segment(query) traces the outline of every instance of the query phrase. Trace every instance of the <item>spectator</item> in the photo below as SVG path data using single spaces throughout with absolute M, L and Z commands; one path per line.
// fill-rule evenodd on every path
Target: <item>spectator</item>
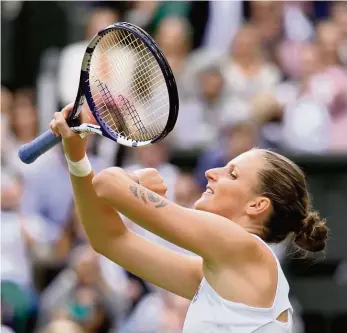
M 324 63 L 322 59 L 322 49 L 319 45 L 309 44 L 304 44 L 301 49 L 301 73 L 299 82 L 288 82 L 278 88 L 277 93 L 277 97 L 282 105 L 287 105 L 293 103 L 301 98 L 312 99 L 313 104 L 320 103 L 323 105 L 319 109 L 318 114 L 325 113 L 324 108 L 329 110 L 328 121 L 324 115 L 322 126 L 318 127 L 315 135 L 319 136 L 327 142 L 324 146 L 320 142 L 316 148 L 320 149 L 319 146 L 324 150 L 337 151 L 346 151 L 346 133 L 344 129 L 346 124 L 347 115 L 346 111 L 347 107 L 346 95 L 347 91 L 347 77 L 342 68 L 338 66 Z M 294 141 L 300 139 L 291 133 L 290 138 Z M 302 143 L 298 142 L 293 146 L 298 149 Z M 321 137 L 322 128 L 326 128 L 324 131 L 325 135 Z M 313 119 L 309 115 L 308 123 Z M 331 129 L 327 128 L 330 122 L 331 122 Z M 305 145 L 306 149 L 310 149 L 309 145 Z M 312 145 L 311 150 L 315 149 Z
M 96 35 L 98 31 L 105 27 L 118 21 L 119 20 L 119 16 L 117 12 L 107 8 L 95 8 L 90 14 L 86 24 L 84 40 L 66 46 L 61 52 L 58 77 L 59 83 L 59 95 L 61 103 L 65 105 L 74 101 L 79 83 L 80 70 L 82 62 L 83 56 L 90 40 Z
M 176 182 L 175 191 L 175 202 L 183 207 L 192 208 L 194 204 L 197 200 L 200 197 L 201 193 L 196 180 L 193 175 L 187 172 L 181 172 L 178 177 Z
M 10 90 L 3 86 L 1 86 L 1 111 L 0 109 L 1 114 L 3 114 L 7 116 L 9 116 L 10 110 L 12 109 L 13 99 L 13 95 Z
M 235 1 L 207 1 L 203 4 L 200 2 L 196 4 L 192 3 L 191 19 L 195 29 L 194 39 L 195 43 L 201 40 L 204 48 L 219 52 L 225 53 L 230 47 L 231 42 L 234 36 L 242 22 L 242 8 L 243 2 L 239 0 Z
M 37 294 L 33 286 L 31 272 L 31 262 L 26 252 L 26 248 L 21 236 L 21 225 L 26 218 L 19 213 L 19 203 L 23 187 L 22 181 L 19 173 L 12 168 L 8 169 L 6 165 L 2 165 L 1 176 L 1 252 L 2 256 L 1 269 L 1 302 L 2 310 L 1 312 L 2 322 L 12 328 L 18 333 L 25 333 L 31 330 L 35 319 L 38 301 Z
M 13 110 L 11 114 L 11 123 L 13 132 L 20 144 L 29 142 L 34 139 L 37 134 L 37 124 L 36 109 L 31 96 L 24 93 L 18 93 L 15 97 L 15 105 Z
M 14 162 L 13 150 L 15 149 L 16 143 L 15 137 L 11 131 L 10 122 L 10 114 L 12 113 L 14 100 L 13 94 L 9 90 L 4 87 L 1 87 L 1 115 L 0 113 L 1 119 L 1 142 L 3 143 L 1 146 L 1 161 Z
M 185 19 L 190 11 L 191 4 L 186 1 L 165 1 L 157 3 L 155 10 L 151 13 L 153 14 L 151 18 L 146 27 L 146 29 L 151 34 L 156 32 L 159 26 L 165 20 L 172 17 L 175 18 L 180 18 Z M 147 8 L 154 5 L 150 3 L 146 4 Z M 142 1 L 137 1 L 140 2 Z M 155 2 L 157 1 L 152 1 Z
M 254 27 L 257 32 L 260 43 L 262 47 L 262 51 L 267 60 L 271 62 L 275 62 L 275 51 L 278 44 L 284 36 L 285 31 L 284 22 L 285 13 L 284 9 L 285 7 L 283 1 L 249 1 L 249 18 L 248 22 Z
M 340 2 L 337 1 L 333 3 L 332 8 L 332 19 L 335 24 L 339 27 L 342 36 L 341 41 L 338 47 L 338 51 L 339 57 L 342 63 L 346 66 L 347 64 L 347 3 L 342 1 Z
M 236 156 L 250 149 L 258 144 L 258 133 L 254 123 L 248 120 L 245 120 L 234 123 L 225 124 L 220 141 L 217 142 L 215 147 L 204 152 L 198 159 L 196 170 L 196 178 L 201 190 L 205 191 L 207 180 L 204 173 L 209 169 L 214 168 L 221 167 L 225 165 Z
M 123 319 L 130 305 L 130 300 L 128 294 L 128 286 L 127 276 L 122 268 L 110 262 L 105 258 L 97 254 L 91 249 L 89 245 L 85 245 L 74 249 L 71 256 L 69 266 L 61 272 L 51 283 L 43 293 L 41 299 L 40 322 L 39 327 L 45 326 L 51 319 L 55 318 L 55 314 L 61 310 L 67 315 L 67 310 L 73 294 L 79 295 L 79 288 L 83 287 L 90 288 L 96 292 L 102 303 L 104 309 L 108 315 L 118 321 Z M 79 314 L 74 312 L 76 316 Z M 76 319 L 75 317 L 70 319 Z
M 189 305 L 189 301 L 166 291 L 160 290 L 146 296 L 138 305 L 127 323 L 120 331 L 120 333 L 153 333 L 157 332 L 174 333 L 180 333 L 182 330 L 185 317 Z
M 302 2 L 294 1 L 292 2 L 286 2 L 284 8 L 284 19 L 283 17 L 284 34 L 283 39 L 278 41 L 277 47 L 274 48 L 276 63 L 280 66 L 284 76 L 293 79 L 298 79 L 299 75 L 299 62 L 300 48 L 302 44 L 313 39 L 315 31 L 312 23 L 309 19 L 313 9 L 312 3 L 308 2 Z
M 238 31 L 232 44 L 231 51 L 228 59 L 224 66 L 223 70 L 226 80 L 228 88 L 231 94 L 241 99 L 246 101 L 257 93 L 262 92 L 270 92 L 280 81 L 281 77 L 278 68 L 273 64 L 266 61 L 262 48 L 260 36 L 256 26 L 249 25 L 245 25 Z
M 167 16 L 161 20 L 155 33 L 155 39 L 162 50 L 171 68 L 176 79 L 180 96 L 181 97 L 185 95 L 184 77 L 184 73 L 186 69 L 188 55 L 191 49 L 191 37 L 192 31 L 188 21 L 185 18 L 176 16 Z
M 158 9 L 159 2 L 155 1 L 132 1 L 130 4 L 130 9 L 125 13 L 126 17 L 125 21 L 130 22 L 140 27 L 145 28 L 153 19 L 153 17 Z
M 317 29 L 317 44 L 320 50 L 322 58 L 324 62 L 324 67 L 335 66 L 339 66 L 341 63 L 339 52 L 339 47 L 342 40 L 342 31 L 339 26 L 335 23 L 331 21 L 323 21 L 318 24 Z
M 198 76 L 196 96 L 189 99 L 181 103 L 180 112 L 175 128 L 173 132 L 172 145 L 173 149 L 180 150 L 200 150 L 209 145 L 217 139 L 220 126 L 224 122 L 226 117 L 232 116 L 231 109 L 228 104 L 230 102 L 226 95 L 225 79 L 221 72 L 220 68 L 216 66 L 211 66 L 202 70 Z M 194 131 L 191 130 L 191 124 L 194 124 Z
M 19 163 L 18 158 L 18 150 L 21 145 L 29 142 L 35 138 L 37 134 L 38 124 L 36 107 L 34 103 L 32 93 L 23 90 L 14 94 L 12 99 L 7 102 L 6 103 L 4 111 L 4 130 L 6 134 L 6 143 L 3 150 L 6 152 L 6 159 L 18 168 L 22 168 L 23 164 Z
M 29 247 L 32 258 L 35 264 L 35 271 L 40 278 L 37 282 L 40 289 L 44 287 L 57 273 L 65 263 L 70 250 L 73 245 L 72 232 L 74 213 L 74 207 L 72 193 L 72 189 L 70 184 L 68 171 L 61 147 L 58 147 L 45 154 L 41 162 L 33 164 L 33 168 L 28 169 L 23 177 L 24 191 L 21 200 L 21 213 L 29 217 L 33 217 L 28 222 L 23 225 L 24 236 Z M 103 166 L 101 159 L 91 155 L 91 160 L 96 171 L 101 169 Z
M 70 320 L 81 326 L 86 333 L 99 333 L 109 330 L 109 325 L 108 318 L 101 298 L 98 292 L 93 287 L 79 286 L 69 296 L 68 302 L 60 309 L 54 313 L 54 320 Z

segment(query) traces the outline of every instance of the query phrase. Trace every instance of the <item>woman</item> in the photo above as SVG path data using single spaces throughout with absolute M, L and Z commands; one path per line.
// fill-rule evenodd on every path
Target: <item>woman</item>
M 243 101 L 247 103 L 250 98 L 259 93 L 266 93 L 273 92 L 275 88 L 281 79 L 281 75 L 276 65 L 268 61 L 263 48 L 262 43 L 260 28 L 251 24 L 246 24 L 238 30 L 232 43 L 229 56 L 226 60 L 222 69 L 226 80 L 226 85 L 231 95 L 237 96 Z
M 278 261 L 266 242 L 280 242 L 291 234 L 295 234 L 295 242 L 301 247 L 312 252 L 323 250 L 326 244 L 327 228 L 317 212 L 312 211 L 304 175 L 296 165 L 282 156 L 263 150 L 253 150 L 236 157 L 224 167 L 207 171 L 208 185 L 206 191 L 195 204 L 195 210 L 179 206 L 165 198 L 166 187 L 155 169 L 144 169 L 130 175 L 120 168 L 108 168 L 95 176 L 85 155 L 85 142 L 68 128 L 65 119 L 71 111 L 73 105 L 69 105 L 60 112 L 55 114 L 50 126 L 56 136 L 62 136 L 79 214 L 91 244 L 95 250 L 141 278 L 181 296 L 192 300 L 185 322 L 184 333 L 223 332 L 291 332 L 292 320 L 292 308 L 288 298 L 289 287 Z M 139 225 L 169 241 L 198 255 L 188 256 L 176 253 L 153 243 L 128 230 L 121 220 L 119 212 Z M 88 120 L 87 114 L 82 114 L 82 121 Z

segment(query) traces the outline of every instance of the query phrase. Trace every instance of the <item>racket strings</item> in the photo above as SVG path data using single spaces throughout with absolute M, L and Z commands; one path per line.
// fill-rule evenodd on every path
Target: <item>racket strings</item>
M 136 128 L 135 132 L 139 132 L 143 135 L 147 135 L 146 130 L 134 106 L 126 99 L 121 95 L 118 96 L 116 103 L 108 87 L 99 80 L 99 86 L 102 92 L 104 97 L 105 103 L 108 107 L 108 110 L 102 112 L 107 114 L 100 113 L 105 121 L 109 116 L 114 126 L 116 126 L 120 135 L 129 136 L 129 129 L 134 127 Z M 125 118 L 123 114 L 127 114 L 131 117 Z M 130 124 L 128 123 L 130 119 Z
M 105 112 L 102 112 L 102 116 L 104 116 L 106 121 L 106 123 L 112 122 L 113 128 L 115 128 L 118 133 L 127 137 L 135 132 L 140 132 L 144 134 L 143 126 L 136 126 L 141 122 L 137 121 L 135 124 L 135 131 L 131 131 L 131 126 L 130 126 L 123 121 L 127 118 L 125 118 L 124 112 L 121 108 L 117 107 L 114 109 L 121 112 L 120 116 L 116 117 L 116 122 L 114 116 L 112 117 L 107 108 L 106 112 L 107 111 L 105 116 Z M 110 100 L 110 94 L 107 94 L 106 103 L 102 102 L 106 107 L 111 104 L 111 105 L 115 105 L 115 103 Z M 129 113 L 132 119 L 134 119 L 134 112 Z M 134 107 L 133 109 L 132 107 L 132 111 L 135 111 Z M 128 110 L 131 110 L 131 109 L 128 108 Z M 118 120 L 122 119 L 122 121 Z
M 152 75 L 152 79 L 156 79 L 160 77 L 162 74 L 160 70 L 158 72 L 158 76 L 156 76 Z M 137 80 L 141 80 L 143 76 L 144 77 L 147 74 L 145 70 L 143 70 L 144 74 L 140 76 L 137 77 Z M 147 68 L 147 72 L 149 70 L 155 69 L 153 68 L 158 67 L 156 62 L 152 68 Z M 108 75 L 113 71 L 111 69 L 111 71 L 103 73 L 102 74 L 107 76 Z M 134 62 L 136 63 L 140 61 L 142 59 L 138 59 Z M 139 54 L 144 51 L 148 51 L 147 50 L 143 50 L 139 52 Z M 160 83 L 165 85 L 165 82 L 160 82 Z M 142 60 L 142 64 L 145 65 L 145 64 Z M 129 84 L 128 88 L 130 86 Z M 106 60 L 105 62 L 107 62 Z M 116 69 L 115 71 L 117 71 Z
M 169 111 L 169 98 L 165 79 L 160 67 L 150 50 L 138 37 L 127 31 L 118 29 L 105 34 L 97 45 L 92 57 L 90 69 L 90 86 L 94 102 L 100 116 L 111 130 L 131 140 L 143 141 L 150 140 L 161 134 L 167 123 Z
M 135 83 L 135 89 L 136 87 L 140 93 L 142 88 L 137 86 L 139 85 L 136 82 L 142 82 L 142 79 L 147 76 L 147 72 L 150 71 L 155 68 L 157 69 L 158 75 L 152 75 L 152 79 L 156 79 L 162 77 L 162 73 L 159 67 L 156 62 L 157 61 L 153 61 L 153 57 L 152 55 L 148 50 L 143 43 L 139 46 L 143 48 L 142 50 L 138 51 L 138 56 L 145 52 L 145 56 L 141 57 L 138 58 L 134 63 L 141 62 L 142 67 L 145 69 L 139 70 L 136 74 L 138 74 L 140 70 L 144 74 L 136 77 Z M 166 84 L 164 80 L 161 80 L 162 82 L 158 81 L 151 85 L 154 89 L 159 82 L 161 88 L 166 87 Z M 139 100 L 141 103 L 146 104 L 150 101 L 149 100 L 144 94 Z M 155 63 L 153 67 L 148 67 L 147 64 L 150 60 Z M 143 59 L 142 58 L 149 54 L 152 57 L 143 61 Z M 129 45 L 134 45 L 134 41 L 129 43 Z M 163 106 L 167 106 L 169 105 L 168 100 L 167 103 Z M 160 96 L 156 99 L 160 101 Z M 134 40 L 138 43 L 137 39 Z M 153 113 L 149 115 L 147 116 L 153 115 Z M 147 69 L 146 71 L 146 67 L 147 65 Z M 154 121 L 151 122 L 154 123 Z M 127 38 L 126 36 L 125 39 Z
M 148 50 L 143 43 L 139 43 L 139 40 L 132 35 L 128 34 L 130 35 L 124 37 L 123 40 L 128 41 L 130 46 L 131 45 L 140 48 L 140 51 L 138 51 L 138 55 L 142 55 L 142 53 L 145 53 L 145 56 L 140 57 L 139 56 L 137 61 L 135 62 L 141 61 L 141 64 L 144 68 L 137 71 L 137 75 L 139 72 L 142 74 L 136 78 L 133 82 L 143 82 L 142 79 L 147 73 L 149 69 L 149 71 L 156 67 L 158 73 L 159 72 L 160 77 L 161 76 L 162 76 L 160 69 L 151 53 Z M 145 86 L 147 85 L 142 85 L 142 89 L 136 84 L 135 83 L 135 88 L 136 90 L 137 88 L 140 93 L 141 97 L 139 101 L 144 104 L 148 104 L 145 102 L 148 102 L 148 97 L 146 100 L 146 95 L 142 93 L 147 87 Z M 152 67 L 146 66 L 148 65 L 146 64 L 150 61 L 154 62 L 154 66 Z M 128 36 L 132 36 L 134 40 L 134 41 L 131 41 L 127 40 Z M 151 56 L 143 61 L 143 58 L 147 55 Z M 150 123 L 155 125 L 155 119 L 153 119 Z M 164 79 L 161 85 L 166 86 Z M 157 77 L 156 75 L 152 75 L 152 79 Z M 155 113 L 150 113 L 152 114 L 147 115 L 147 117 L 151 116 Z M 151 85 L 154 87 L 156 83 L 155 83 Z M 165 106 L 168 106 L 168 100 L 166 104 Z M 160 101 L 162 99 L 156 98 Z M 136 45 L 134 45 L 135 43 L 133 42 L 136 41 Z M 140 72 L 144 72 L 144 74 L 143 74 Z M 152 135 L 154 134 L 153 132 Z
M 126 128 L 126 124 L 124 122 L 124 118 L 121 116 L 120 111 L 117 105 L 114 101 L 112 96 L 109 90 L 105 84 L 103 84 L 100 80 L 96 80 L 99 81 L 98 88 L 99 86 L 100 90 L 104 98 L 103 99 L 104 102 L 107 107 L 107 110 L 103 110 L 103 112 L 99 114 L 107 121 L 112 121 L 113 125 L 119 128 L 117 128 L 120 134 L 123 133 L 125 128 Z

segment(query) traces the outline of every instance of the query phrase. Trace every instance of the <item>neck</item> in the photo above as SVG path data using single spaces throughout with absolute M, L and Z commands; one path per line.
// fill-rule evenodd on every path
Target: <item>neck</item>
M 252 234 L 259 235 L 257 236 L 262 237 L 263 233 L 263 229 L 262 225 L 251 219 L 247 216 L 241 216 L 241 217 L 234 219 L 232 219 L 232 220 L 243 228 L 248 232 Z
M 262 238 L 263 232 L 262 233 L 262 228 L 255 226 L 250 226 L 243 228 L 248 232 L 252 234 L 256 235 Z

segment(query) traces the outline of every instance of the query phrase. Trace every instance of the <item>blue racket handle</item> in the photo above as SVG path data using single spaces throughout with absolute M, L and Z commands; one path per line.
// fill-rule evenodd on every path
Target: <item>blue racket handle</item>
M 42 134 L 35 139 L 31 142 L 23 145 L 20 148 L 18 154 L 21 161 L 27 164 L 31 164 L 40 156 L 49 150 L 61 141 L 62 139 L 61 137 L 57 137 L 53 134 L 51 130 L 48 130 Z

